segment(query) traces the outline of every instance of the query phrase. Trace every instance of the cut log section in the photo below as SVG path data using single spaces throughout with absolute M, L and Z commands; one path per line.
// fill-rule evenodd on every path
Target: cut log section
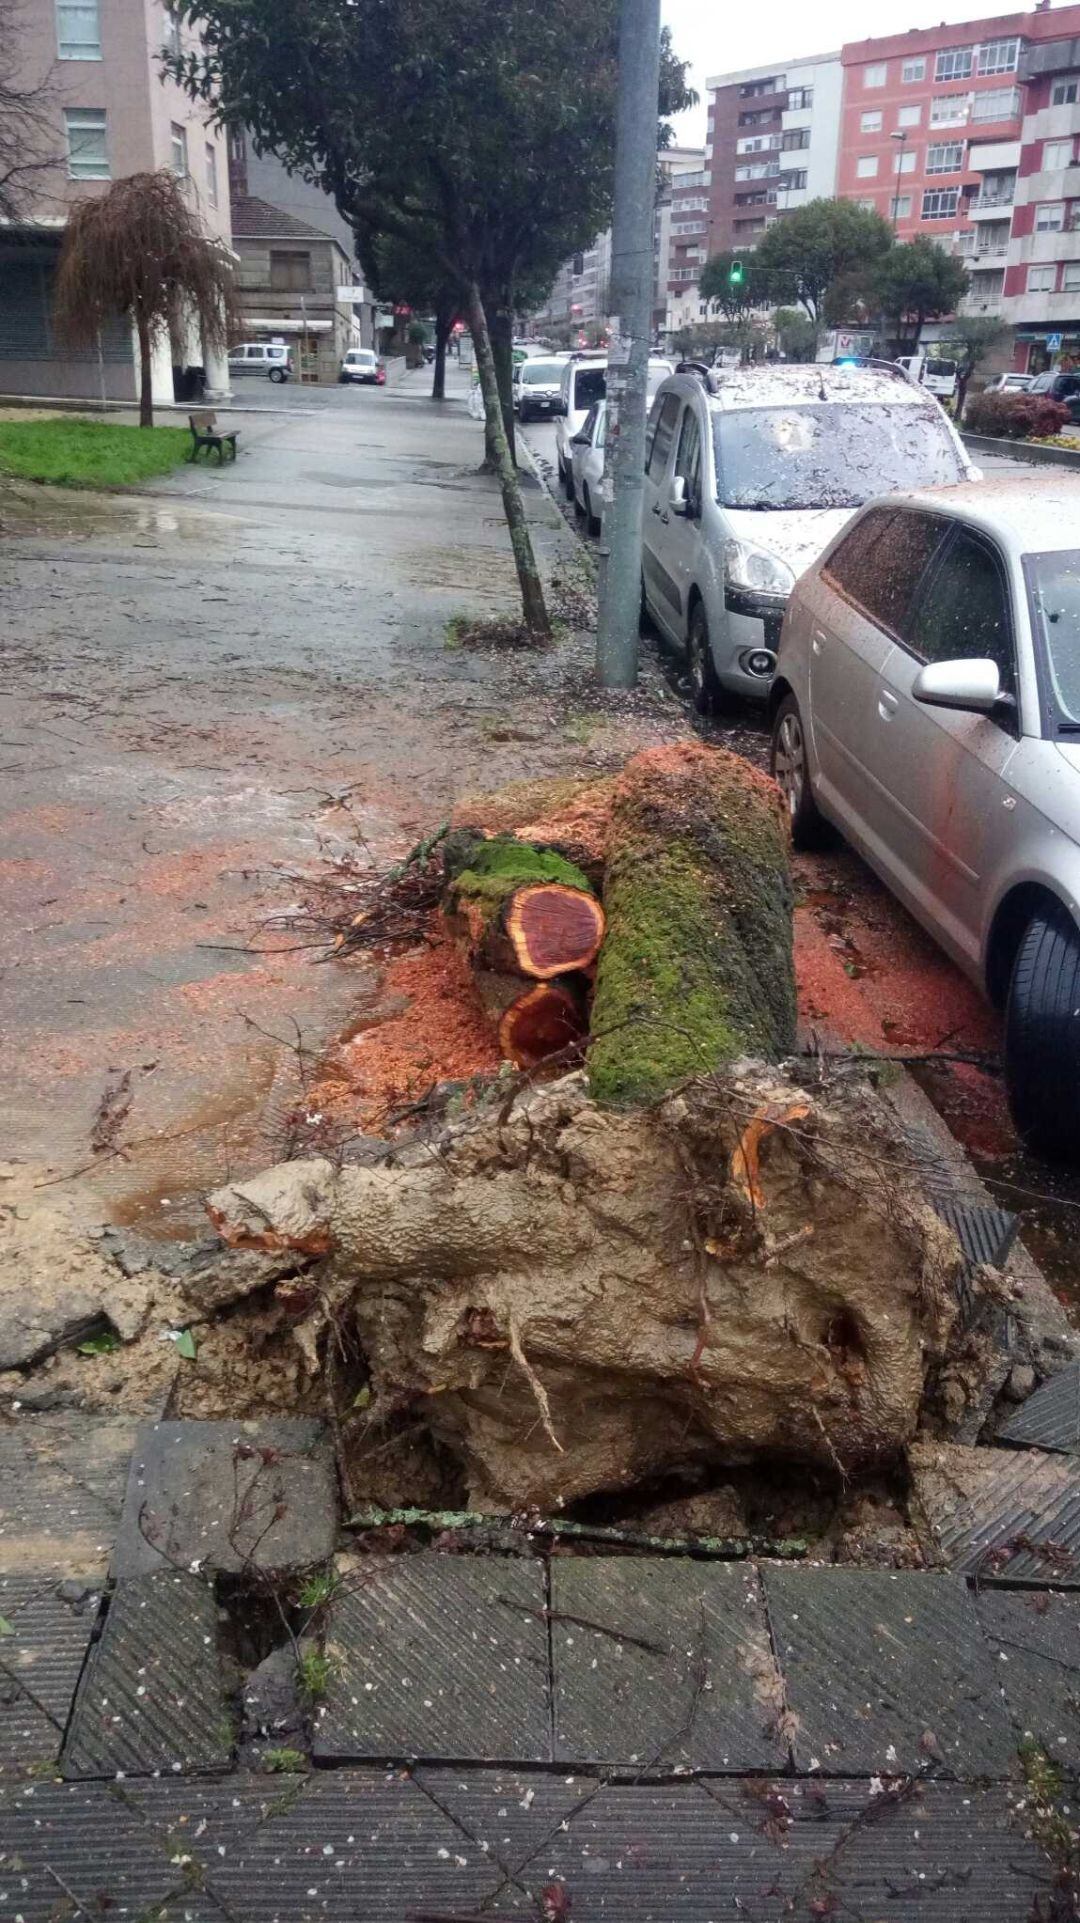
M 583 1038 L 588 1030 L 581 1002 L 567 987 L 550 981 L 538 982 L 506 1008 L 499 1022 L 498 1037 L 501 1054 L 520 1068 L 529 1069 L 539 1065 Z
M 517 888 L 505 907 L 505 928 L 520 972 L 539 981 L 549 981 L 559 975 L 588 968 L 598 955 L 606 923 L 601 905 L 591 894 L 553 881 Z

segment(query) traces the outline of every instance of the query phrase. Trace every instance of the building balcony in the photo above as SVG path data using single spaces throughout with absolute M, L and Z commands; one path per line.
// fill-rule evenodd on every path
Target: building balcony
M 1015 191 L 990 195 L 980 195 L 971 200 L 966 209 L 969 219 L 979 221 L 987 221 L 1000 218 L 1011 212 L 1015 198 Z
M 1049 324 L 1076 320 L 1080 315 L 1080 289 L 1070 291 L 1046 292 L 1031 292 L 1007 297 L 1002 303 L 1002 316 L 1012 324 Z
M 782 113 L 781 123 L 783 131 L 798 129 L 809 129 L 812 121 L 812 108 L 787 109 Z
M 1010 245 L 1010 253 L 1012 261 L 1027 264 L 1041 264 L 1062 260 L 1075 261 L 1080 260 L 1080 227 L 1072 230 L 1037 232 L 1013 238 Z

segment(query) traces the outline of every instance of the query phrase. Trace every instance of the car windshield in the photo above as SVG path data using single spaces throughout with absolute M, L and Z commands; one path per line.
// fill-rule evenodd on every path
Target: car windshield
M 370 364 L 374 362 L 375 357 L 373 352 L 369 351 L 351 351 L 347 356 L 347 360 L 353 364 Z
M 604 397 L 606 392 L 606 365 L 581 366 L 576 372 L 574 387 L 574 406 L 576 410 L 587 410 L 595 401 Z
M 956 363 L 951 360 L 941 360 L 933 359 L 927 361 L 925 371 L 927 376 L 932 377 L 953 378 L 956 372 Z
M 1066 732 L 1080 732 L 1080 550 L 1067 550 L 1025 556 L 1025 567 L 1031 600 L 1036 644 L 1042 676 L 1052 698 L 1053 718 Z
M 1052 373 L 1042 373 L 1033 380 L 1030 391 L 1037 392 L 1047 392 L 1052 388 L 1055 377 Z
M 744 409 L 712 413 L 719 500 L 730 508 L 772 510 L 855 508 L 876 495 L 899 489 L 956 483 L 966 478 L 962 461 L 943 418 L 923 406 L 838 403 L 830 405 Z
M 520 369 L 522 383 L 530 385 L 554 385 L 560 383 L 562 372 L 562 363 L 554 360 L 525 362 Z

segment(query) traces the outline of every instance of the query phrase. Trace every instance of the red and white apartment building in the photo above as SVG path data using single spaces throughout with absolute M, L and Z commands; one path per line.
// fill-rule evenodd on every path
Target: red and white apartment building
M 789 207 L 823 194 L 837 194 L 879 211 L 903 241 L 926 234 L 962 256 L 972 276 L 965 312 L 1001 315 L 1014 328 L 1014 366 L 1034 371 L 1056 360 L 1080 359 L 1080 4 L 1051 9 L 1046 3 L 1035 10 L 848 44 L 839 53 L 711 80 L 706 166 L 710 176 L 709 252 L 755 245 L 762 232 Z

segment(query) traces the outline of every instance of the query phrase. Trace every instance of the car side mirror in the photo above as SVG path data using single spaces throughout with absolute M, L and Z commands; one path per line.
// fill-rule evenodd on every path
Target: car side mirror
M 588 446 L 590 443 L 590 436 L 580 431 L 571 436 L 571 444 L 578 446 Z
M 669 498 L 670 509 L 673 514 L 684 517 L 688 515 L 690 506 L 685 479 L 683 476 L 675 476 L 672 481 Z
M 998 665 L 993 660 L 975 658 L 928 663 L 918 673 L 912 687 L 913 698 L 921 703 L 986 715 L 1013 698 L 1002 694 Z

